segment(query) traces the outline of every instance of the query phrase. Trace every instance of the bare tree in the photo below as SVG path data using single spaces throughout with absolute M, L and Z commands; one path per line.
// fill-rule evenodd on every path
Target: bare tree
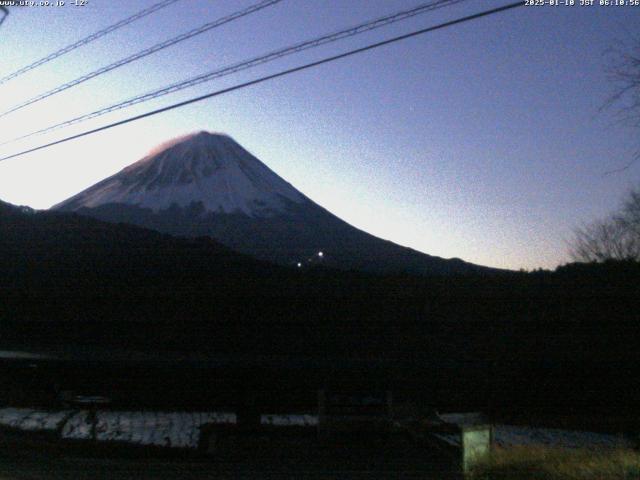
M 617 220 L 626 229 L 637 238 L 640 238 L 640 188 L 630 192 L 628 197 L 624 203 L 620 214 L 618 215 Z
M 606 218 L 574 230 L 574 236 L 570 244 L 570 254 L 574 261 L 585 262 L 603 262 L 608 260 L 631 261 L 640 261 L 640 187 L 630 192 L 619 211 Z
M 617 106 L 619 112 L 624 120 L 631 122 L 632 126 L 636 127 L 640 127 L 640 39 L 635 41 L 634 45 L 627 44 L 610 50 L 611 54 L 611 60 L 607 72 L 609 80 L 613 83 L 614 92 L 607 101 L 604 107 Z
M 618 46 L 609 50 L 610 58 L 607 70 L 607 77 L 614 90 L 600 110 L 614 109 L 620 123 L 631 128 L 640 129 L 640 38 L 636 38 L 630 43 L 622 43 Z M 640 148 L 631 160 L 625 166 L 605 173 L 613 173 L 625 170 L 640 159 Z
M 583 262 L 603 262 L 609 260 L 632 261 L 640 261 L 640 186 L 630 192 L 619 210 L 606 218 L 575 229 L 573 238 L 569 243 L 569 252 L 573 260 Z M 610 60 L 607 72 L 608 79 L 613 87 L 613 92 L 601 109 L 614 108 L 621 124 L 640 130 L 640 38 L 634 38 L 631 43 L 622 43 L 617 47 L 609 50 Z M 629 168 L 640 159 L 640 149 L 625 166 L 605 173 L 619 172 Z

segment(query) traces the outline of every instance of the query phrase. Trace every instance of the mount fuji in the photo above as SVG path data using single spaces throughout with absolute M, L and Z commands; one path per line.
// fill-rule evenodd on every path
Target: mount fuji
M 327 267 L 381 273 L 442 274 L 458 274 L 494 271 L 456 259 L 445 259 L 429 255 L 377 238 L 348 224 L 312 201 L 272 171 L 264 164 L 228 136 L 202 131 L 163 143 L 142 159 L 110 177 L 53 207 L 59 210 L 72 211 L 110 222 L 133 224 L 178 236 L 191 237 L 208 236 L 237 251 L 271 262 L 303 268 L 321 263 Z

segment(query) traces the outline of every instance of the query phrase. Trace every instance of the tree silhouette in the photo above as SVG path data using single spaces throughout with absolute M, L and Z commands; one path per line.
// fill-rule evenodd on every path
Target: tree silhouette
M 575 229 L 573 238 L 570 244 L 570 254 L 575 261 L 586 262 L 603 262 L 608 260 L 631 261 L 640 261 L 640 187 L 630 192 L 619 210 L 608 217 L 585 226 Z
M 620 124 L 636 129 L 640 129 L 640 38 L 635 38 L 631 44 L 623 43 L 619 46 L 609 50 L 610 58 L 607 73 L 608 80 L 613 87 L 613 92 L 600 110 L 614 108 Z M 640 147 L 632 159 L 624 167 L 606 172 L 611 173 L 623 171 L 627 169 L 640 159 Z

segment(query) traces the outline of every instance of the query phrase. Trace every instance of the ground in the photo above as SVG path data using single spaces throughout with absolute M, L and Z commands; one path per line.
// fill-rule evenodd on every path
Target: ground
M 232 438 L 220 451 L 220 458 L 198 458 L 190 456 L 163 458 L 151 451 L 140 451 L 134 456 L 81 446 L 76 448 L 47 447 L 15 434 L 0 434 L 0 480 L 47 480 L 158 479 L 253 479 L 258 480 L 291 478 L 320 480 L 392 479 L 452 480 L 460 478 L 454 473 L 453 462 L 430 455 L 428 451 L 402 439 L 361 443 L 347 442 L 335 442 L 330 445 L 321 443 L 311 436 L 281 438 L 253 436 Z

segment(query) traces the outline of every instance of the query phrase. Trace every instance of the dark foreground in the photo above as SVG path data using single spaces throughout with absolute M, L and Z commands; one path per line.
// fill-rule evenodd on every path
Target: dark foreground
M 239 436 L 221 447 L 218 457 L 206 458 L 189 455 L 167 456 L 158 451 L 148 450 L 129 451 L 115 447 L 101 448 L 75 444 L 55 444 L 23 434 L 4 432 L 0 434 L 0 480 L 27 479 L 31 480 L 48 479 L 98 480 L 105 479 L 296 479 L 395 479 L 452 480 L 460 478 L 452 457 L 416 445 L 407 439 L 399 438 L 382 442 L 373 440 L 320 442 L 314 435 L 300 436 Z

